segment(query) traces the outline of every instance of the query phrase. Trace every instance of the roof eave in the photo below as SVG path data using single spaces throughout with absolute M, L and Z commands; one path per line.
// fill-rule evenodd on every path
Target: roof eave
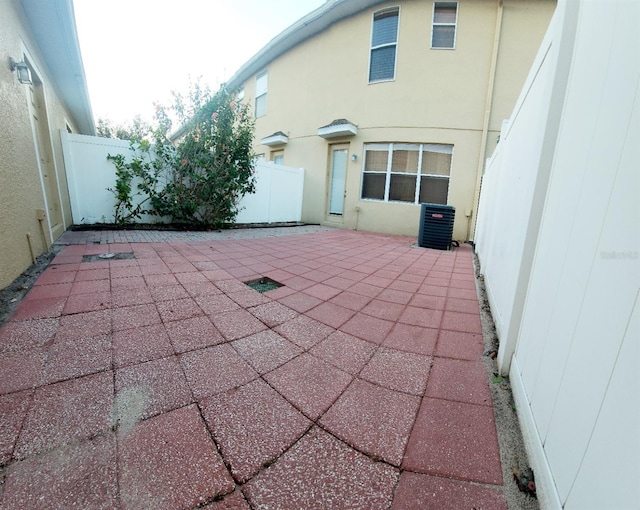
M 253 75 L 257 73 L 278 57 L 304 41 L 327 29 L 331 25 L 341 20 L 349 17 L 365 9 L 384 2 L 386 0 L 328 0 L 325 4 L 308 14 L 286 29 L 273 39 L 241 67 L 227 83 L 232 89 L 238 87 Z
M 20 0 L 41 53 L 61 98 L 65 103 L 81 134 L 95 135 L 95 128 L 78 38 L 72 0 L 52 0 L 45 2 L 38 0 Z

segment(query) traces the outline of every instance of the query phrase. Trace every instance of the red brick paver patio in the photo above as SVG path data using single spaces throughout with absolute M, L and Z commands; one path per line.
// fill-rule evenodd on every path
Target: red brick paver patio
M 150 233 L 128 234 L 129 243 L 69 245 L 60 252 L 0 331 L 0 507 L 7 510 L 36 508 L 211 509 L 457 509 L 466 508 L 507 509 L 488 377 L 481 362 L 483 343 L 470 247 L 463 246 L 449 253 L 412 247 L 416 239 L 340 230 L 286 236 L 217 240 L 199 234 L 168 242 L 132 242 L 154 238 Z M 261 295 L 242 283 L 265 275 L 285 286 Z M 84 261 L 83 256 L 104 253 L 134 253 L 130 259 Z M 74 242 L 85 242 L 92 234 L 73 233 Z

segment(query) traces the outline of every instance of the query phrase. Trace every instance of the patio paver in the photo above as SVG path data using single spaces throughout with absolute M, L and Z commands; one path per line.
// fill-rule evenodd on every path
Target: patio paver
M 489 385 L 481 360 L 483 346 L 470 247 L 464 245 L 450 252 L 414 248 L 412 238 L 309 226 L 296 229 L 281 228 L 212 232 L 121 231 L 67 232 L 58 242 L 65 245 L 0 331 L 0 467 L 4 482 L 0 495 L 1 508 L 132 508 L 246 510 L 250 508 L 315 509 L 507 508 Z M 285 285 L 260 295 L 243 282 L 265 275 Z M 82 255 L 133 252 L 132 259 L 83 262 Z
M 119 448 L 119 484 L 122 507 L 126 509 L 161 509 L 194 508 L 234 489 L 234 485 L 195 405 L 159 415 L 136 425 L 134 429 L 118 438 Z
M 320 420 L 321 425 L 357 449 L 377 459 L 381 459 L 395 466 L 399 466 L 420 404 L 421 398 L 392 390 L 361 380 L 356 380 Z
M 352 376 L 332 366 L 320 359 L 305 353 L 286 363 L 282 366 L 264 376 L 265 380 L 270 384 L 282 395 L 312 420 L 316 420 L 321 415 L 331 406 L 352 380 Z
M 256 380 L 236 390 L 231 390 L 206 399 L 202 403 L 203 414 L 226 460 L 230 466 L 231 473 L 238 482 L 244 482 L 257 473 L 263 466 L 274 463 L 278 457 L 303 435 L 312 423 L 273 389 L 262 380 Z
M 248 483 L 244 491 L 250 501 L 258 508 L 322 509 L 329 508 L 359 508 L 364 509 L 387 508 L 393 497 L 393 491 L 397 481 L 398 471 L 390 466 L 374 461 L 368 457 L 350 448 L 345 444 L 319 429 L 315 428 L 275 463 Z
M 35 392 L 34 399 L 19 436 L 13 454 L 15 458 L 23 459 L 55 448 L 67 444 L 88 439 L 110 430 L 112 423 L 113 393 L 113 381 L 112 374 L 104 372 L 84 377 L 65 381 L 40 387 Z
M 492 407 L 430 398 L 424 398 L 410 438 L 402 465 L 406 470 L 498 485 L 503 482 Z
M 6 510 L 86 508 L 111 510 L 117 508 L 116 451 L 114 434 L 110 434 L 91 440 L 69 445 L 40 456 L 31 457 L 19 463 L 12 464 L 8 470 L 2 500 L 2 508 Z

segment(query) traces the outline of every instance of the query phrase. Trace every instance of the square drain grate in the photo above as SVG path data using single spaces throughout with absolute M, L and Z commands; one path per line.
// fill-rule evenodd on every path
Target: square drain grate
M 124 252 L 120 253 L 107 253 L 88 255 L 84 255 L 82 259 L 83 262 L 92 262 L 104 260 L 113 260 L 134 259 L 135 257 L 133 252 Z
M 278 282 L 267 277 L 262 277 L 253 281 L 244 282 L 246 285 L 260 293 L 264 293 L 284 286 L 284 284 Z

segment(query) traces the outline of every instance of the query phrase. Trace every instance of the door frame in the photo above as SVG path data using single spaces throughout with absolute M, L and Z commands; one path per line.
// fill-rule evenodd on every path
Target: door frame
M 349 156 L 350 142 L 346 141 L 347 142 L 339 142 L 328 145 L 327 170 L 327 179 L 325 207 L 325 217 L 326 221 L 343 224 L 344 223 L 345 209 L 344 205 L 346 200 L 347 176 L 349 164 Z M 330 213 L 331 188 L 333 176 L 333 153 L 337 150 L 345 150 L 347 157 L 345 163 L 345 174 L 343 196 L 343 210 L 342 214 Z
M 26 48 L 23 46 L 22 51 L 24 60 L 29 66 L 32 77 L 32 84 L 27 86 L 25 90 L 34 146 L 43 202 L 46 213 L 46 223 L 40 223 L 46 226 L 46 235 L 50 246 L 58 236 L 54 234 L 54 226 L 62 234 L 67 227 L 60 183 L 59 170 L 56 163 L 56 158 L 49 119 L 49 109 L 47 103 L 47 89 L 43 74 Z M 51 190 L 58 203 L 60 219 L 59 223 L 53 224 L 49 209 L 50 204 L 47 195 L 47 184 L 45 180 L 45 171 L 41 162 L 41 148 L 38 141 L 39 137 L 50 158 L 49 165 L 54 174 L 55 190 Z M 39 133 L 39 128 L 34 121 L 33 108 L 31 96 L 31 87 L 37 99 L 41 104 L 42 111 L 37 116 L 43 130 Z

